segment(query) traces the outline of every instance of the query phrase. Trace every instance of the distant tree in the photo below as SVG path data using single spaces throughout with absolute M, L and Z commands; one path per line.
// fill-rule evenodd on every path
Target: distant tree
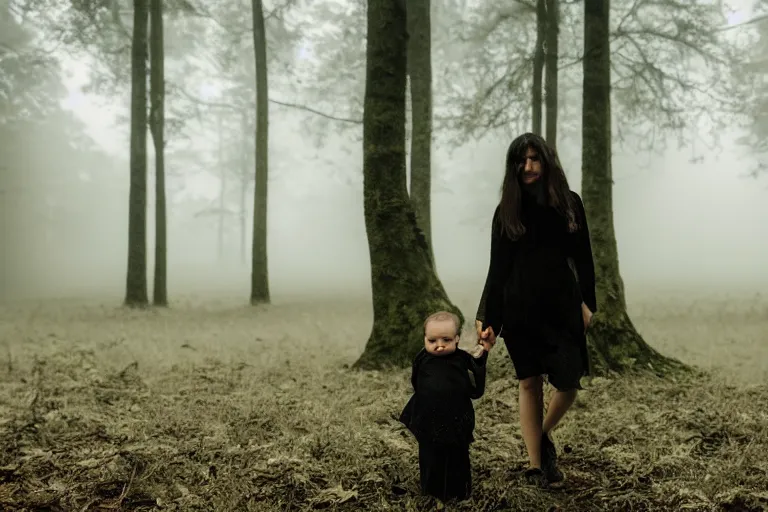
M 81 125 L 61 107 L 60 102 L 66 98 L 67 92 L 61 81 L 60 66 L 47 49 L 41 46 L 39 38 L 20 10 L 6 0 L 0 2 L 0 298 L 11 298 L 25 290 L 31 280 L 58 266 L 57 255 L 42 253 L 41 247 L 62 247 L 56 243 L 64 232 L 76 236 L 76 232 L 55 229 L 64 216 L 56 200 L 63 189 L 67 189 L 79 178 L 65 172 L 49 173 L 52 154 L 61 159 L 61 167 L 67 169 L 88 157 L 93 148 Z M 40 141 L 45 141 L 46 151 L 29 151 Z
M 434 262 L 431 227 L 431 211 L 432 175 L 431 164 L 432 138 L 432 37 L 430 0 L 410 0 L 407 5 L 408 29 L 408 48 L 407 61 L 412 109 L 411 122 L 410 181 L 410 196 L 418 224 L 426 239 L 430 257 Z
M 609 16 L 610 0 L 584 0 L 584 32 L 582 141 L 582 197 L 588 217 L 596 267 L 598 311 L 588 337 L 593 363 L 598 371 L 621 370 L 630 367 L 661 371 L 680 364 L 663 356 L 647 345 L 635 328 L 627 313 L 623 283 L 620 273 L 616 239 L 613 221 L 612 179 L 611 77 L 611 52 Z
M 747 117 L 748 133 L 738 141 L 758 158 L 757 167 L 750 173 L 756 177 L 768 172 L 768 15 L 761 11 L 768 11 L 768 2 L 763 0 L 762 4 L 756 2 L 756 8 L 761 8 L 755 16 L 741 25 L 746 28 L 751 28 L 757 32 L 757 40 L 741 66 L 737 71 L 737 75 L 743 80 L 747 78 L 751 86 L 751 93 L 749 114 Z
M 250 304 L 270 303 L 267 252 L 268 148 L 269 109 L 268 92 L 267 45 L 262 0 L 252 0 L 253 37 L 256 81 L 255 175 L 253 223 L 251 290 Z
M 532 132 L 545 136 L 549 144 L 556 148 L 557 123 L 558 117 L 558 56 L 559 34 L 559 0 L 536 0 L 535 8 L 536 14 L 536 38 L 534 48 L 531 105 Z
M 220 100 L 210 102 L 199 99 L 188 93 L 184 95 L 199 107 L 218 110 L 213 117 L 218 119 L 219 137 L 226 136 L 222 131 L 225 112 L 231 114 L 241 135 L 254 124 L 254 145 L 242 137 L 238 142 L 238 158 L 228 159 L 224 153 L 224 144 L 219 149 L 218 167 L 223 193 L 216 208 L 209 208 L 203 213 L 215 213 L 219 218 L 219 235 L 223 237 L 224 221 L 232 212 L 225 204 L 226 181 L 233 168 L 238 182 L 241 258 L 244 254 L 246 218 L 246 192 L 252 180 L 254 184 L 251 259 L 251 282 L 250 303 L 257 304 L 270 302 L 267 243 L 269 163 L 269 104 L 277 104 L 287 108 L 301 107 L 269 98 L 269 75 L 271 67 L 291 69 L 298 29 L 285 22 L 284 14 L 296 5 L 296 0 L 284 0 L 274 4 L 271 11 L 266 10 L 261 0 L 250 0 L 247 7 L 251 14 L 248 20 L 242 17 L 244 5 L 242 1 L 199 7 L 197 13 L 204 19 L 214 20 L 219 29 L 213 32 L 217 42 L 209 50 L 212 60 L 226 85 Z M 245 170 L 250 161 L 247 152 L 253 153 L 254 172 Z M 244 60 L 246 50 L 253 53 Z
M 146 239 L 147 183 L 147 70 L 148 44 L 148 0 L 134 0 L 134 16 L 132 42 L 131 77 L 131 118 L 130 163 L 129 217 L 128 234 L 128 251 L 125 305 L 131 307 L 142 307 L 148 305 L 147 282 L 147 243 Z
M 111 96 L 130 83 L 131 90 L 130 121 L 131 140 L 130 145 L 129 240 L 125 304 L 132 307 L 142 307 L 148 304 L 147 289 L 147 250 L 146 245 L 147 223 L 147 127 L 152 134 L 155 160 L 155 262 L 153 304 L 160 306 L 167 306 L 167 224 L 165 156 L 167 127 L 171 125 L 177 132 L 185 115 L 177 115 L 169 124 L 166 112 L 166 100 L 164 6 L 170 4 L 172 14 L 194 15 L 195 9 L 185 0 L 117 0 L 110 2 L 75 2 L 20 0 L 22 11 L 36 20 L 37 28 L 47 34 L 51 40 L 64 44 L 70 52 L 94 57 L 96 66 L 91 70 L 91 89 Z M 149 117 L 147 113 L 147 73 L 150 81 L 149 102 Z M 126 12 L 133 16 L 132 23 L 124 18 Z M 151 17 L 152 33 L 147 34 Z M 130 81 L 127 73 L 131 68 Z
M 712 134 L 713 140 L 723 127 L 733 123 L 734 115 L 745 111 L 744 88 L 738 81 L 725 79 L 739 60 L 739 50 L 719 32 L 724 19 L 717 5 L 703 0 L 694 0 L 683 9 L 676 0 L 622 0 L 613 3 L 610 36 L 614 57 L 611 63 L 611 90 L 615 114 L 622 119 L 614 134 L 617 143 L 636 149 L 657 151 L 669 140 L 678 140 L 681 144 L 694 137 Z M 531 127 L 530 91 L 535 77 L 528 71 L 536 53 L 536 11 L 534 2 L 509 2 L 491 0 L 476 7 L 478 15 L 466 23 L 464 39 L 470 42 L 464 58 L 454 64 L 454 74 L 462 73 L 471 77 L 448 91 L 448 100 L 454 105 L 453 126 L 460 137 L 480 137 L 491 130 L 502 129 L 516 134 Z M 560 41 L 558 47 L 558 122 L 553 124 L 561 134 L 567 133 L 570 138 L 578 135 L 580 117 L 573 105 L 578 104 L 577 92 L 582 78 L 578 73 L 583 57 L 580 52 L 582 35 L 576 30 L 583 18 L 577 2 L 561 2 L 558 9 L 546 9 L 557 14 Z
M 545 86 L 546 127 L 545 138 L 552 147 L 557 147 L 557 132 L 559 100 L 559 72 L 558 68 L 559 60 L 559 38 L 560 4 L 559 0 L 546 0 L 545 55 Z
M 242 112 L 256 110 L 258 102 L 269 102 L 266 89 L 266 60 L 281 61 L 287 70 L 291 67 L 287 56 L 293 53 L 292 43 L 297 39 L 283 19 L 283 14 L 297 2 L 293 0 L 278 1 L 266 14 L 260 1 L 261 32 L 251 24 L 260 17 L 242 17 L 243 9 L 253 10 L 254 2 L 246 0 L 210 4 L 180 0 L 164 0 L 160 9 L 168 15 L 163 18 L 162 68 L 169 57 L 176 62 L 168 68 L 176 71 L 169 81 L 163 68 L 162 80 L 154 79 L 163 91 L 162 98 L 150 91 L 152 113 L 148 118 L 155 148 L 156 190 L 165 189 L 166 154 L 176 155 L 166 147 L 170 138 L 182 139 L 185 127 L 195 121 L 202 125 L 213 109 L 237 114 L 237 130 L 252 123 L 242 116 Z M 134 0 L 118 0 L 107 2 L 69 2 L 65 0 L 20 0 L 25 12 L 33 14 L 39 26 L 76 53 L 82 53 L 94 58 L 96 64 L 89 89 L 108 96 L 117 94 L 129 81 L 126 75 L 133 36 L 127 13 L 136 16 Z M 254 194 L 254 250 L 251 302 L 269 302 L 266 249 L 267 125 L 268 106 L 258 106 L 262 120 L 257 123 L 256 148 L 248 150 L 256 155 L 256 172 L 244 173 L 250 159 L 242 156 L 236 165 L 241 197 L 240 216 L 241 244 L 245 243 L 245 200 L 247 189 L 255 174 L 257 185 Z M 156 260 L 155 285 L 158 305 L 167 301 L 166 252 L 165 193 L 156 194 Z M 211 67 L 217 79 L 228 86 L 226 94 L 235 91 L 236 95 L 214 105 L 207 105 L 188 90 L 199 85 L 200 76 L 210 77 Z M 260 40 L 263 44 L 251 55 L 249 68 L 254 69 L 253 60 L 262 60 L 263 68 L 244 74 L 241 58 L 247 40 L 249 45 Z M 275 46 L 267 50 L 267 32 L 274 36 Z M 265 90 L 256 91 L 263 77 Z M 245 88 L 241 82 L 250 77 L 251 83 Z M 51 1 L 59 8 L 50 10 Z M 255 95 L 256 101 L 246 99 Z
M 374 317 L 372 330 L 363 353 L 355 364 L 359 369 L 379 368 L 391 365 L 407 366 L 423 343 L 422 321 L 433 311 L 443 309 L 461 313 L 450 301 L 434 269 L 425 238 L 418 227 L 407 189 L 405 155 L 405 130 L 407 27 L 405 3 L 398 0 L 369 0 L 367 12 L 366 78 L 364 101 L 363 134 L 364 214 L 370 254 Z
M 158 306 L 168 306 L 167 285 L 167 226 L 166 203 L 165 174 L 165 140 L 164 136 L 165 122 L 165 85 L 163 0 L 150 0 L 150 68 L 150 116 L 149 123 L 154 145 L 155 163 L 155 260 L 153 298 L 153 305 Z
M 532 132 L 543 136 L 542 122 L 543 123 L 542 107 L 543 89 L 543 73 L 545 61 L 547 21 L 546 0 L 536 0 L 536 37 L 534 45 L 532 85 L 531 109 L 532 128 Z
M 235 2 L 202 4 L 197 9 L 197 16 L 183 32 L 184 39 L 199 39 L 198 25 L 205 27 L 209 44 L 204 50 L 206 63 L 213 69 L 206 74 L 215 76 L 223 86 L 215 99 L 201 99 L 189 84 L 187 89 L 179 87 L 176 91 L 194 105 L 195 118 L 200 119 L 206 130 L 213 126 L 205 120 L 216 119 L 213 136 L 218 139 L 215 159 L 210 168 L 215 171 L 221 185 L 219 197 L 208 207 L 198 212 L 196 216 L 216 217 L 218 221 L 219 261 L 224 257 L 225 236 L 233 219 L 238 223 L 240 260 L 242 264 L 252 264 L 253 258 L 248 256 L 247 238 L 248 231 L 249 191 L 255 180 L 255 120 L 257 116 L 257 82 L 254 47 L 253 16 L 242 17 L 243 9 L 253 12 L 252 0 L 239 0 Z M 264 22 L 266 53 L 266 68 L 270 77 L 273 72 L 279 80 L 281 70 L 289 70 L 292 80 L 287 88 L 291 88 L 295 66 L 295 52 L 302 26 L 301 22 L 287 21 L 287 15 L 296 5 L 296 0 L 284 0 L 273 4 L 270 11 L 262 4 Z M 281 101 L 267 95 L 268 105 L 288 109 L 303 109 L 303 106 Z M 266 243 L 259 242 L 259 247 L 266 249 Z M 237 203 L 236 207 L 230 206 L 234 199 Z M 267 190 L 262 187 L 259 195 Z

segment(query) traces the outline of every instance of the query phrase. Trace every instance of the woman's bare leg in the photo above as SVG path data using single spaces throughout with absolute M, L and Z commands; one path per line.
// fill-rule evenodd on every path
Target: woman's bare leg
M 537 376 L 521 380 L 519 384 L 519 408 L 521 427 L 523 437 L 529 457 L 530 465 L 533 468 L 541 468 L 541 447 L 543 404 L 543 381 L 541 376 Z
M 575 400 L 577 395 L 577 389 L 565 391 L 556 391 L 552 397 L 548 406 L 547 413 L 542 425 L 543 434 L 547 434 L 556 427 L 559 422 L 564 416 Z

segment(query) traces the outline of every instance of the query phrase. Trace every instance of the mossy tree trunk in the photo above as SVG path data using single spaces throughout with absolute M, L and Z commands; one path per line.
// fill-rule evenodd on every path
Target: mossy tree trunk
M 558 101 L 558 85 L 559 81 L 558 70 L 559 42 L 559 0 L 546 0 L 546 26 L 545 83 L 546 129 L 545 138 L 550 146 L 556 149 L 557 143 Z
M 650 369 L 659 372 L 681 364 L 663 356 L 647 345 L 634 326 L 627 312 L 623 284 L 619 269 L 619 263 L 612 208 L 612 170 L 610 81 L 609 0 L 584 0 L 584 10 L 583 110 L 582 129 L 583 138 L 582 157 L 582 198 L 588 215 L 597 276 L 597 296 L 599 311 L 589 332 L 590 352 L 595 373 L 603 373 L 609 370 L 619 371 L 634 368 Z
M 542 125 L 543 116 L 542 112 L 543 80 L 543 72 L 545 64 L 546 21 L 546 0 L 536 0 L 536 37 L 533 64 L 532 103 L 532 132 L 539 135 L 543 134 Z
M 250 304 L 270 303 L 267 252 L 268 150 L 268 92 L 266 39 L 264 13 L 262 0 L 252 0 L 252 13 L 256 84 L 255 174 L 253 222 L 251 289 Z
M 407 367 L 423 344 L 423 319 L 434 311 L 443 309 L 455 312 L 463 319 L 458 309 L 450 302 L 433 266 L 426 240 L 418 227 L 407 189 L 406 171 L 405 130 L 407 25 L 405 3 L 399 0 L 369 0 L 367 16 L 366 88 L 364 102 L 363 133 L 364 213 L 370 256 L 374 314 L 372 330 L 363 353 L 355 364 L 355 368 L 370 369 L 391 366 Z
M 417 222 L 424 235 L 431 258 L 434 262 L 434 256 L 431 232 L 431 159 L 432 137 L 432 84 L 430 0 L 410 0 L 407 7 L 408 39 L 407 65 L 409 74 L 412 111 L 412 131 L 410 159 L 410 195 Z
M 134 13 L 132 43 L 132 57 L 130 165 L 129 212 L 128 239 L 128 252 L 125 305 L 131 307 L 143 307 L 148 305 L 147 278 L 147 253 L 146 234 L 147 212 L 147 76 L 148 30 L 148 0 L 134 0 Z
M 165 142 L 164 135 L 165 92 L 164 59 L 163 0 L 151 0 L 150 13 L 150 90 L 151 107 L 150 114 L 150 127 L 153 140 L 155 156 L 155 189 L 156 195 L 155 218 L 155 261 L 153 295 L 153 306 L 168 306 L 167 289 L 167 226 L 165 180 L 164 151 Z

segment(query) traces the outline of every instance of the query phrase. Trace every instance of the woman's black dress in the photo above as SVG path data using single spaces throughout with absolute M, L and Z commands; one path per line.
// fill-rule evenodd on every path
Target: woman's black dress
M 485 326 L 491 326 L 496 334 L 503 337 L 520 380 L 539 375 L 547 375 L 551 384 L 561 390 L 580 388 L 580 377 L 589 374 L 589 361 L 581 308 L 582 301 L 594 313 L 597 309 L 595 290 L 595 273 L 587 221 L 581 198 L 572 191 L 578 229 L 569 233 L 567 218 L 524 189 L 521 201 L 521 220 L 527 231 L 517 240 L 512 240 L 501 232 L 499 226 L 499 206 L 495 211 L 492 224 L 491 258 L 487 279 L 477 316 Z

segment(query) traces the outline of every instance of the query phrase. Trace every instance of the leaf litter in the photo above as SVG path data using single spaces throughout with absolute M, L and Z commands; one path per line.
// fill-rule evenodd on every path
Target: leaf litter
M 409 371 L 359 372 L 311 360 L 261 366 L 257 358 L 231 363 L 213 357 L 157 373 L 132 360 L 106 362 L 99 350 L 74 341 L 68 346 L 61 343 L 28 365 L 0 377 L 0 509 L 12 511 L 125 511 L 400 510 L 434 510 L 434 502 L 419 495 L 417 444 L 396 419 L 410 392 Z M 508 377 L 507 353 L 496 349 L 489 359 L 491 378 L 485 396 L 476 402 L 477 419 L 476 442 L 471 449 L 474 489 L 472 500 L 448 506 L 454 510 L 501 511 L 614 511 L 619 510 L 768 511 L 768 385 L 732 385 L 704 372 L 664 380 L 645 375 L 590 379 L 565 423 L 554 433 L 566 482 L 542 491 L 523 484 L 526 457 L 517 420 L 517 389 Z

